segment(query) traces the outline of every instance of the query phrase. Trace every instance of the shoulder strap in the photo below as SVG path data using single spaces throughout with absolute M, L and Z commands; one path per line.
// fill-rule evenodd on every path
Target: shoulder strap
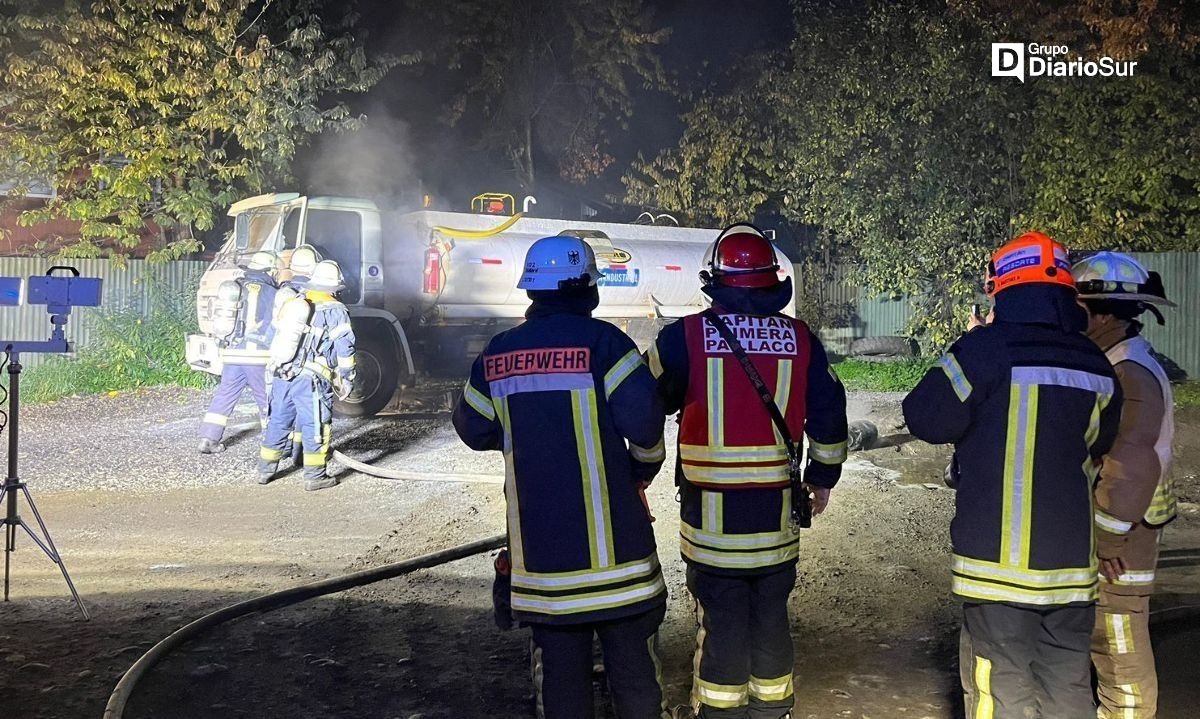
M 811 527 L 811 506 L 807 492 L 800 484 L 800 454 L 799 449 L 772 394 L 735 335 L 715 311 L 710 308 L 702 313 L 703 317 L 712 324 L 722 338 L 726 342 L 750 381 L 784 442 L 789 460 L 789 471 L 792 487 L 792 521 L 802 527 Z

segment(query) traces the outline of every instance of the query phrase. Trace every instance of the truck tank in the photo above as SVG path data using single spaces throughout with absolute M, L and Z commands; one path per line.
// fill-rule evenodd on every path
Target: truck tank
M 605 276 L 600 282 L 602 302 L 594 315 L 608 319 L 673 318 L 700 310 L 704 305 L 698 275 L 708 248 L 716 238 L 718 230 L 562 220 L 428 211 L 394 216 L 384 231 L 385 307 L 400 318 L 420 317 L 426 323 L 460 324 L 473 321 L 522 317 L 529 302 L 524 292 L 516 288 L 526 251 L 536 239 L 557 234 L 573 234 L 590 243 L 596 252 L 598 264 Z M 780 251 L 779 256 L 783 274 L 791 277 L 792 265 Z

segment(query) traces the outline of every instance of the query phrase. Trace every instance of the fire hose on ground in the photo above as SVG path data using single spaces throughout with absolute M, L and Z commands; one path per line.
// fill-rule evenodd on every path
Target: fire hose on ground
M 506 545 L 507 537 L 501 534 L 441 551 L 382 566 L 295 587 L 237 603 L 208 614 L 184 626 L 158 643 L 137 660 L 119 681 L 111 695 L 104 711 L 103 719 L 122 719 L 127 704 L 139 681 L 166 656 L 187 642 L 206 631 L 221 624 L 253 613 L 269 611 L 293 605 L 309 599 L 393 578 L 498 549 Z

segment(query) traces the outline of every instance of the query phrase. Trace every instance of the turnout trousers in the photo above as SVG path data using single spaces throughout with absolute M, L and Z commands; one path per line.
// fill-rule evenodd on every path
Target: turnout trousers
M 998 603 L 964 603 L 963 624 L 960 636 L 960 675 L 964 693 L 965 716 L 969 719 L 1093 719 L 1097 713 L 1092 699 L 1089 643 L 1095 620 L 1095 605 L 1089 604 L 1038 608 Z
M 278 468 L 278 463 L 291 446 L 293 427 L 300 434 L 303 450 L 304 479 L 317 480 L 326 478 L 326 467 L 330 451 L 333 393 L 329 384 L 307 372 L 303 372 L 291 380 L 277 378 L 272 382 L 271 410 L 261 446 L 258 470 L 260 474 L 273 474 Z
M 200 436 L 213 442 L 219 442 L 222 438 L 228 421 L 245 388 L 249 388 L 259 410 L 260 420 L 265 428 L 268 415 L 268 399 L 265 367 L 261 365 L 248 365 L 226 364 L 223 368 L 219 383 L 201 425 Z
M 768 574 L 737 577 L 713 574 L 689 565 L 687 569 L 687 585 L 697 603 L 698 634 L 694 663 L 692 703 L 701 719 L 779 719 L 788 716 L 793 706 L 793 678 L 794 660 L 787 601 L 796 581 L 795 565 L 790 565 Z
M 593 669 L 593 635 L 599 636 L 606 674 L 616 715 L 622 719 L 664 719 L 668 716 L 662 683 L 662 670 L 656 649 L 658 630 L 665 613 L 665 604 L 640 614 L 610 621 L 567 625 L 531 623 L 533 646 L 533 677 L 539 706 L 543 709 L 545 719 L 590 719 L 594 718 Z
M 1158 682 L 1149 629 L 1149 607 L 1157 561 L 1161 528 L 1139 523 L 1133 527 L 1127 539 L 1125 557 L 1127 564 L 1126 572 L 1116 584 L 1101 577 L 1095 627 L 1092 637 L 1091 656 L 1097 674 L 1100 705 L 1097 716 L 1101 719 L 1155 719 L 1157 708 Z

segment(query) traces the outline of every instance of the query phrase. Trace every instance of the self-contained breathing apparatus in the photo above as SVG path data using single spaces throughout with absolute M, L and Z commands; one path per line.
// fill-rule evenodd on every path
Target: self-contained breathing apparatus
M 275 376 L 288 380 L 295 379 L 304 369 L 330 384 L 339 400 L 343 400 L 349 395 L 351 388 L 349 383 L 343 381 L 336 369 L 328 366 L 323 360 L 330 341 L 329 332 L 332 328 L 319 309 L 307 298 L 299 294 L 284 302 L 276 318 L 275 334 L 270 347 L 270 368 Z

